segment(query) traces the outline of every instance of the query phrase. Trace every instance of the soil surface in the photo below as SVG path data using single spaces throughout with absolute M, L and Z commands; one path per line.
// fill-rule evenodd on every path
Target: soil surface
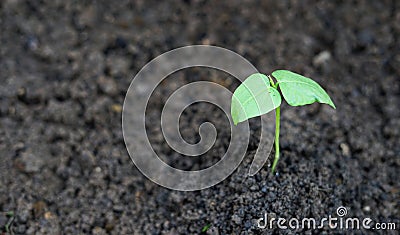
M 36 1 L 6 0 L 0 2 L 0 175 L 0 233 L 29 234 L 199 234 L 205 226 L 210 225 L 205 234 L 329 233 L 345 233 L 350 231 L 321 229 L 316 231 L 298 230 L 258 229 L 256 220 L 266 213 L 271 217 L 296 218 L 312 217 L 319 218 L 335 215 L 338 206 L 346 206 L 349 216 L 363 218 L 368 217 L 381 222 L 393 221 L 400 227 L 400 108 L 400 4 L 396 1 L 196 1 L 128 1 L 87 3 L 83 1 Z M 251 121 L 253 133 L 245 159 L 238 169 L 223 182 L 209 189 L 193 192 L 172 191 L 154 184 L 139 172 L 130 159 L 123 140 L 121 125 L 121 114 L 124 97 L 133 76 L 151 59 L 174 48 L 195 44 L 211 44 L 236 51 L 250 61 L 264 74 L 279 68 L 286 68 L 312 77 L 328 91 L 337 106 L 337 110 L 318 104 L 295 108 L 282 104 L 281 138 L 282 154 L 277 176 L 270 176 L 267 165 L 252 178 L 246 175 L 258 143 L 259 118 Z M 155 92 L 148 110 L 147 128 L 154 148 L 181 169 L 198 169 L 212 165 L 225 151 L 229 143 L 229 122 L 221 111 L 209 104 L 196 104 L 186 109 L 181 119 L 182 136 L 194 144 L 198 139 L 198 126 L 205 121 L 212 121 L 218 128 L 218 140 L 208 154 L 202 159 L 183 160 L 168 147 L 159 131 L 159 114 L 169 94 L 182 85 L 199 80 L 210 80 L 224 85 L 233 91 L 238 82 L 217 71 L 205 71 L 193 69 L 173 75 Z M 362 231 L 369 234 L 378 231 Z

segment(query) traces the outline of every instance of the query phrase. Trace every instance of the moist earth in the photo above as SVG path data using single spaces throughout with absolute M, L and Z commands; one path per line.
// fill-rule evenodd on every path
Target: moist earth
M 257 229 L 257 219 L 268 213 L 269 217 L 298 218 L 310 217 L 319 218 L 335 215 L 338 206 L 346 206 L 349 216 L 362 218 L 369 217 L 378 222 L 400 222 L 400 183 L 398 174 L 400 163 L 400 45 L 398 39 L 400 31 L 400 4 L 396 1 L 170 1 L 126 1 L 110 2 L 5 0 L 0 3 L 1 46 L 0 51 L 0 233 L 27 234 L 199 234 L 205 226 L 211 226 L 204 234 L 337 233 L 373 233 L 378 231 L 306 230 Z M 238 169 L 224 181 L 208 189 L 192 192 L 177 192 L 158 186 L 141 174 L 131 161 L 124 144 L 121 125 L 122 106 L 125 94 L 134 75 L 151 59 L 174 48 L 194 44 L 216 45 L 235 51 L 250 61 L 259 71 L 267 74 L 278 68 L 289 69 L 313 78 L 325 88 L 337 106 L 337 111 L 319 103 L 299 108 L 283 104 L 281 122 L 281 158 L 276 175 L 271 176 L 267 165 L 253 177 L 246 175 L 258 144 L 260 120 L 256 118 L 251 121 L 251 138 L 245 159 Z M 146 124 L 153 147 L 169 163 L 181 169 L 194 170 L 213 165 L 225 151 L 229 144 L 230 132 L 228 120 L 221 110 L 209 104 L 196 104 L 186 109 L 179 122 L 183 137 L 192 144 L 199 140 L 198 126 L 206 120 L 217 126 L 218 138 L 212 149 L 200 158 L 183 158 L 168 147 L 160 131 L 159 116 L 168 95 L 182 85 L 199 80 L 213 81 L 233 90 L 239 85 L 238 81 L 221 72 L 211 70 L 191 69 L 173 75 L 157 88 L 148 107 Z

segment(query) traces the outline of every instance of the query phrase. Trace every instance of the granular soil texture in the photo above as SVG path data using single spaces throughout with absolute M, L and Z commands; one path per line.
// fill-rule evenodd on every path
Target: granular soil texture
M 396 1 L 167 1 L 127 1 L 90 3 L 82 1 L 35 1 L 8 0 L 0 2 L 0 81 L 0 232 L 18 234 L 198 234 L 206 226 L 211 226 L 204 234 L 335 233 L 372 233 L 377 231 L 310 230 L 306 229 L 293 230 L 259 229 L 256 221 L 266 213 L 271 217 L 296 218 L 312 217 L 319 218 L 335 215 L 338 206 L 346 206 L 349 216 L 363 218 L 368 217 L 381 222 L 394 221 L 400 227 L 400 186 L 398 173 L 400 164 L 400 43 L 400 4 Z M 323 85 L 334 100 L 337 110 L 318 104 L 297 108 L 283 104 L 281 126 L 282 154 L 277 176 L 270 176 L 267 165 L 253 177 L 245 176 L 258 144 L 259 119 L 251 120 L 252 135 L 245 160 L 233 174 L 220 184 L 205 190 L 193 192 L 177 192 L 160 187 L 144 177 L 132 163 L 124 145 L 121 124 L 121 114 L 124 97 L 133 76 L 151 59 L 171 49 L 192 44 L 211 44 L 236 51 L 254 64 L 262 73 L 269 73 L 275 69 L 285 68 L 310 76 Z M 217 161 L 227 148 L 230 134 L 228 120 L 220 110 L 208 104 L 196 104 L 184 111 L 180 124 L 183 137 L 194 144 L 198 139 L 198 126 L 205 121 L 212 121 L 218 128 L 218 140 L 205 158 L 184 161 L 168 147 L 159 131 L 158 118 L 168 95 L 182 85 L 198 80 L 210 80 L 223 85 L 233 91 L 239 82 L 220 72 L 194 69 L 175 74 L 156 90 L 147 111 L 149 136 L 156 151 L 174 160 L 176 167 L 188 170 L 206 167 Z

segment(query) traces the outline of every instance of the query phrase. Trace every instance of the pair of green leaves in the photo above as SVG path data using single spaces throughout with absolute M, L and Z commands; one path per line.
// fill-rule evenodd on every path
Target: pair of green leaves
M 300 106 L 314 103 L 315 102 L 324 103 L 336 108 L 326 91 L 317 83 L 311 79 L 287 70 L 277 70 L 272 73 L 272 76 L 278 81 L 275 84 L 269 77 L 263 74 L 259 73 L 254 74 L 248 77 L 235 91 L 232 98 L 231 111 L 232 118 L 235 125 L 250 118 L 265 114 L 279 107 L 281 103 L 281 95 L 277 89 L 279 87 L 286 102 L 292 106 Z

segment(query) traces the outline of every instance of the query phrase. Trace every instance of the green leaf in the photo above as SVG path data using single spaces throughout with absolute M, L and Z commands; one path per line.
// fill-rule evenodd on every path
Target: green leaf
M 231 115 L 235 125 L 250 118 L 262 115 L 280 106 L 281 102 L 281 97 L 277 89 L 270 86 L 269 78 L 265 75 L 260 73 L 256 73 L 248 77 L 235 91 L 232 98 L 231 109 Z
M 211 227 L 211 224 L 209 224 L 205 225 L 202 229 L 201 232 L 204 233 Z
M 272 73 L 273 78 L 274 76 L 277 81 L 283 96 L 289 105 L 294 106 L 300 106 L 316 102 L 328 104 L 335 109 L 337 109 L 329 96 L 323 88 L 316 82 L 311 79 L 287 70 L 277 70 Z

